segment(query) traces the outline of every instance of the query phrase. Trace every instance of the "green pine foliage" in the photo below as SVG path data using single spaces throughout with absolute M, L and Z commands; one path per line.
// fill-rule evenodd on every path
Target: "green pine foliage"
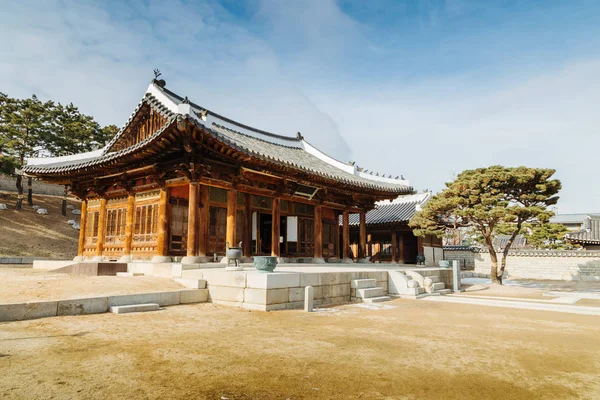
M 470 227 L 477 231 L 490 253 L 492 264 L 491 272 L 492 282 L 501 284 L 507 257 L 510 247 L 527 222 L 536 221 L 543 224 L 547 222 L 554 213 L 548 208 L 557 203 L 561 182 L 551 178 L 556 171 L 552 169 L 517 167 L 491 166 L 490 167 L 464 171 L 452 182 L 447 183 L 445 189 L 433 197 L 411 220 L 410 225 L 414 230 L 415 235 L 421 236 L 432 234 L 441 237 L 445 235 L 448 228 Z M 502 264 L 499 269 L 496 250 L 493 245 L 493 238 L 499 232 L 508 233 L 510 238 L 503 252 Z

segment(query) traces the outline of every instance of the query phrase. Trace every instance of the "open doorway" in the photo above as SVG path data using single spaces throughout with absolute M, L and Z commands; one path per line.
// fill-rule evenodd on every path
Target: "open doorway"
M 262 213 L 258 213 L 258 229 L 260 247 L 259 245 L 258 254 L 272 254 L 272 245 L 273 247 L 272 238 L 272 214 Z M 279 246 L 279 254 L 286 254 L 287 250 L 286 246 L 287 240 L 287 218 L 284 216 L 280 216 L 280 236 L 279 243 L 273 244 Z

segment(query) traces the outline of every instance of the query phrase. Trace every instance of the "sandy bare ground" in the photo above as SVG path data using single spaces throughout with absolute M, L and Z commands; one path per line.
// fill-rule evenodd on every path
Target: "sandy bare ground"
M 316 399 L 595 399 L 600 398 L 600 321 L 598 317 L 406 300 L 395 300 L 376 310 L 347 306 L 310 314 L 299 311 L 254 312 L 209 304 L 178 306 L 151 313 L 120 315 L 107 314 L 73 317 L 62 317 L 0 324 L 0 397 L 14 399 L 106 399 L 129 398 L 160 399 Z
M 72 259 L 77 253 L 79 231 L 73 228 L 67 223 L 70 219 L 79 222 L 79 215 L 73 215 L 69 209 L 66 216 L 61 215 L 62 197 L 52 196 L 33 195 L 33 204 L 48 209 L 48 215 L 40 215 L 24 201 L 23 209 L 19 211 L 13 210 L 17 197 L 16 193 L 0 192 L 0 203 L 5 203 L 9 206 L 9 210 L 0 211 L 0 256 L 7 256 L 38 257 L 44 259 Z M 79 209 L 82 203 L 74 199 L 69 199 L 68 203 Z
M 66 274 L 30 268 L 5 266 L 0 265 L 0 303 L 15 303 L 28 301 L 49 300 L 55 300 L 75 298 L 114 295 L 183 289 L 182 286 L 169 279 L 149 276 L 129 277 L 105 276 L 83 276 Z

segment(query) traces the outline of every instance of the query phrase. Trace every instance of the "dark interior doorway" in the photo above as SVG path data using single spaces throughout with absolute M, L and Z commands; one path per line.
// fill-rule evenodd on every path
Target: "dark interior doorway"
M 272 254 L 272 214 L 259 213 L 258 220 L 258 227 L 261 246 L 259 252 L 261 254 Z M 287 228 L 287 218 L 284 216 L 280 216 L 280 237 L 284 238 L 279 242 L 280 250 L 280 254 L 286 254 Z

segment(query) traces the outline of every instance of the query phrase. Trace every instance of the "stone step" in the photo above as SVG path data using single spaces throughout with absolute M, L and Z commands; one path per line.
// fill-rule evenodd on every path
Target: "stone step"
M 182 285 L 187 288 L 196 289 L 205 289 L 206 287 L 206 280 L 193 278 L 174 278 L 174 281 Z
M 437 283 L 440 282 L 440 277 L 438 276 L 429 276 L 426 278 L 429 278 L 433 283 Z
M 433 283 L 432 288 L 433 291 L 436 291 L 445 289 L 445 284 L 442 282 L 436 282 L 438 283 Z
M 416 288 L 418 293 L 418 294 L 422 294 L 426 292 L 426 289 L 422 287 L 418 287 Z
M 369 298 L 379 297 L 384 295 L 384 289 L 380 287 L 372 287 L 374 288 L 370 288 L 356 289 L 357 298 L 358 297 L 360 297 L 364 299 Z
M 377 282 L 376 279 L 355 279 L 351 280 L 351 288 L 356 289 L 372 288 L 376 287 Z
M 392 300 L 391 297 L 387 296 L 378 296 L 380 297 L 365 298 L 364 297 L 363 302 L 368 303 L 372 303 L 383 302 Z
M 125 277 L 143 276 L 144 276 L 144 274 L 139 272 L 116 272 L 116 276 Z
M 442 290 L 437 290 L 433 293 L 437 293 L 442 295 L 449 294 L 453 291 L 450 289 L 440 289 Z
M 144 304 L 127 305 L 115 306 L 110 306 L 110 312 L 117 314 L 123 314 L 128 313 L 139 312 L 154 311 L 159 310 L 159 304 L 155 303 L 148 303 Z

